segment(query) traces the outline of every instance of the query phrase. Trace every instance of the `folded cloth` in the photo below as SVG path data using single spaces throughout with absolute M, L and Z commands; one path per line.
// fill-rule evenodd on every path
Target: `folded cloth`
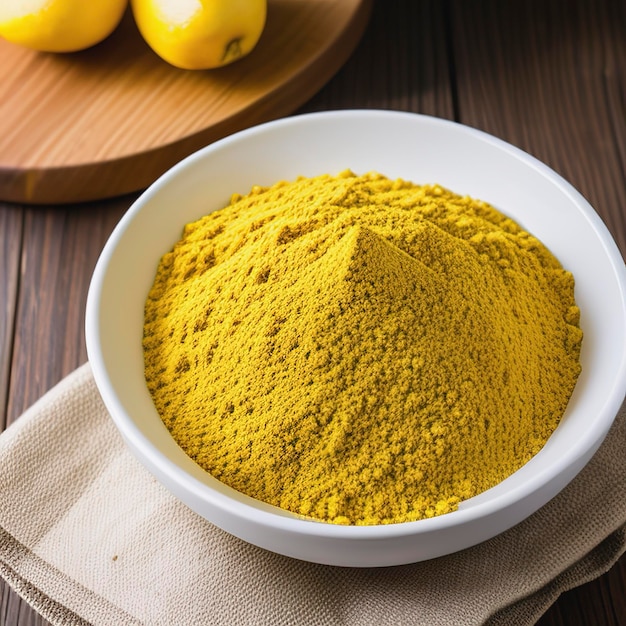
M 196 515 L 164 489 L 129 453 L 102 404 L 87 363 L 59 383 L 0 436 L 0 574 L 30 604 L 53 624 L 233 625 L 392 625 L 533 624 L 560 593 L 604 573 L 626 549 L 626 410 L 623 406 L 609 435 L 592 460 L 568 487 L 539 511 L 509 531 L 475 547 L 431 561 L 397 567 L 373 569 L 340 568 L 302 562 L 254 547 L 224 532 Z

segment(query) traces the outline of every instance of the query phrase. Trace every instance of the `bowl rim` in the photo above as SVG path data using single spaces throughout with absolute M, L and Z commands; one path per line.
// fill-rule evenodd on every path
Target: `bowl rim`
M 458 526 L 487 517 L 529 496 L 543 487 L 566 467 L 574 466 L 591 450 L 595 452 L 606 435 L 626 395 L 626 344 L 612 390 L 598 412 L 599 429 L 589 433 L 563 454 L 563 466 L 553 465 L 532 475 L 529 480 L 487 501 L 443 515 L 414 521 L 377 525 L 341 525 L 292 516 L 279 515 L 253 505 L 255 501 L 232 500 L 191 476 L 154 446 L 126 412 L 118 398 L 107 369 L 98 339 L 99 335 L 102 283 L 121 236 L 150 200 L 191 165 L 235 143 L 244 142 L 250 138 L 282 128 L 294 127 L 314 121 L 366 118 L 380 123 L 389 118 L 402 118 L 422 120 L 430 124 L 453 128 L 457 132 L 471 135 L 477 140 L 491 144 L 538 170 L 563 192 L 583 214 L 602 242 L 618 281 L 623 309 L 626 310 L 626 273 L 621 253 L 603 221 L 589 203 L 570 183 L 541 161 L 517 147 L 484 131 L 453 121 L 427 115 L 402 111 L 367 109 L 344 109 L 300 114 L 263 123 L 232 134 L 194 152 L 169 169 L 140 194 L 120 220 L 107 241 L 95 266 L 87 298 L 85 325 L 87 352 L 94 378 L 108 412 L 131 449 L 149 469 L 165 468 L 173 483 L 180 485 L 197 497 L 236 517 L 253 518 L 257 525 L 288 531 L 293 534 L 341 539 L 376 539 L 412 536 Z

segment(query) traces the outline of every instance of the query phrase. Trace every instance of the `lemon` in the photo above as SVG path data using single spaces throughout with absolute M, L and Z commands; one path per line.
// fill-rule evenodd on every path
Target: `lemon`
M 70 52 L 87 48 L 103 40 L 117 27 L 128 4 L 128 0 L 0 0 L 0 36 L 10 42 L 41 51 L 56 52 Z
M 265 26 L 267 6 L 267 0 L 130 0 L 136 23 L 142 35 L 150 47 L 163 59 L 174 66 L 185 69 L 209 69 L 226 65 L 250 53 L 257 43 Z

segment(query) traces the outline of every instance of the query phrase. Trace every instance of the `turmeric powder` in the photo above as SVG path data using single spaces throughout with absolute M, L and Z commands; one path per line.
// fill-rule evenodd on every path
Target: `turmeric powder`
M 358 176 L 347 170 L 338 176 L 326 175 L 253 188 L 247 196 L 233 196 L 230 205 L 186 226 L 181 240 L 162 258 L 145 309 L 144 346 L 146 381 L 162 420 L 182 449 L 208 473 L 239 491 L 302 516 L 333 523 L 365 525 L 415 521 L 455 510 L 459 503 L 501 482 L 539 451 L 560 421 L 580 371 L 579 354 L 582 339 L 572 277 L 542 243 L 488 203 L 456 194 L 437 185 L 419 185 L 374 173 Z

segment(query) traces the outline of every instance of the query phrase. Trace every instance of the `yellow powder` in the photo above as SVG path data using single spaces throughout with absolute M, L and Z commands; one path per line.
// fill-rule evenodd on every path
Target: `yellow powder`
M 486 203 L 457 195 L 438 186 L 422 186 L 373 174 L 359 176 L 346 172 L 253 189 L 246 197 L 235 196 L 229 206 L 186 226 L 181 240 L 162 260 L 146 304 L 144 347 L 147 383 L 162 421 L 185 452 L 214 477 L 247 495 L 302 515 L 329 522 L 360 525 L 412 521 L 456 510 L 458 503 L 502 481 L 538 452 L 560 421 L 579 373 L 580 332 L 571 276 L 536 238 Z

